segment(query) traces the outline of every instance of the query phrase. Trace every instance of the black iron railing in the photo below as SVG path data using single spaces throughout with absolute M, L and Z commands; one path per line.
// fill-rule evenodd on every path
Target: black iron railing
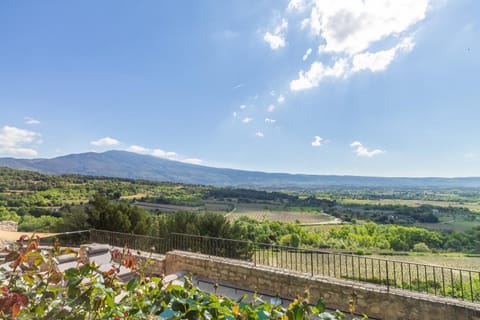
M 119 247 L 127 246 L 131 249 L 163 254 L 171 250 L 179 250 L 251 262 L 252 264 L 290 270 L 314 276 L 324 276 L 371 283 L 383 286 L 388 289 L 393 288 L 419 292 L 458 299 L 480 302 L 480 271 L 423 264 L 379 258 L 347 254 L 307 248 L 300 248 L 229 239 L 174 233 L 164 238 L 146 236 L 99 230 L 91 230 L 72 233 L 66 233 L 55 236 L 60 240 L 62 246 L 92 242 L 108 244 Z M 42 239 L 46 241 L 52 239 Z
M 464 300 L 480 301 L 480 271 L 423 264 L 394 260 L 346 254 L 314 249 L 283 246 L 268 244 L 183 234 L 171 234 L 171 248 L 175 249 L 249 261 L 256 265 L 267 266 L 290 270 L 315 276 L 325 276 L 377 284 L 387 287 L 420 292 Z

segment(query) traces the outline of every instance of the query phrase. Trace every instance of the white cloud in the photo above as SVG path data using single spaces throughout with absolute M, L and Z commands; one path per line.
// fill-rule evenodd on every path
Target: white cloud
M 266 32 L 264 36 L 264 40 L 269 44 L 271 49 L 274 50 L 278 49 L 285 46 L 286 44 L 285 38 L 281 35 L 279 35 L 271 34 L 270 32 Z
M 284 30 L 285 32 L 288 27 L 288 22 L 286 19 L 282 19 L 282 20 L 281 24 L 276 27 L 274 32 L 273 33 L 267 32 L 265 33 L 263 38 L 270 46 L 271 50 L 276 50 L 285 46 L 286 44 Z
M 169 151 L 165 151 L 161 149 L 152 149 L 137 145 L 132 145 L 126 150 L 128 151 L 143 154 L 149 155 L 157 157 L 164 158 L 172 160 L 178 160 L 180 161 L 176 152 Z
M 380 154 L 385 153 L 385 150 L 379 149 L 368 150 L 366 147 L 364 147 L 362 143 L 358 141 L 355 141 L 350 144 L 350 145 L 354 150 L 354 152 L 358 155 L 356 156 L 367 157 L 373 157 Z
M 310 89 L 318 86 L 325 77 L 346 78 L 357 72 L 364 70 L 375 72 L 386 70 L 400 53 L 409 53 L 415 45 L 412 28 L 416 24 L 424 19 L 429 8 L 429 0 L 397 0 L 393 1 L 383 0 L 324 0 L 298 1 L 292 0 L 288 5 L 287 12 L 300 7 L 308 8 L 306 17 L 301 22 L 301 30 L 308 28 L 311 35 L 318 37 L 321 43 L 318 48 L 318 53 L 327 54 L 335 61 L 333 65 L 327 65 L 321 61 L 316 61 L 312 63 L 308 71 L 300 71 L 298 77 L 290 82 L 290 89 L 294 91 Z M 302 58 L 305 62 L 313 51 L 309 48 Z M 385 43 L 391 43 L 395 44 L 385 48 Z M 372 51 L 372 44 L 376 49 Z
M 9 126 L 5 126 L 0 129 L 0 153 L 3 153 L 15 155 L 31 156 L 35 156 L 39 153 L 34 149 L 23 146 L 26 144 L 39 142 L 35 140 L 41 135 L 37 133 L 32 131 L 31 131 Z
M 150 154 L 156 157 L 165 158 L 173 160 L 176 159 L 178 153 L 165 151 L 161 149 L 154 149 L 152 150 L 151 150 Z
M 279 34 L 286 30 L 288 27 L 288 21 L 286 19 L 282 19 L 282 20 L 281 24 L 276 27 L 275 30 L 275 34 Z
M 318 86 L 322 79 L 326 77 L 334 77 L 338 78 L 346 75 L 348 71 L 348 62 L 344 59 L 340 59 L 336 61 L 333 67 L 326 67 L 320 62 L 313 62 L 310 68 L 307 72 L 301 71 L 300 70 L 298 79 L 292 80 L 290 83 L 290 90 L 295 91 L 310 89 Z
M 270 93 L 270 94 L 273 98 L 276 94 L 275 90 L 271 90 Z
M 258 137 L 263 138 L 264 136 L 263 132 L 259 132 L 261 131 L 255 133 L 257 134 L 254 134 Z
M 304 19 L 303 19 L 300 26 L 301 30 L 305 29 L 308 25 L 310 23 L 310 19 L 306 18 Z
M 146 148 L 141 146 L 135 145 L 131 145 L 127 150 L 132 152 L 146 154 L 149 152 L 149 149 Z
M 197 165 L 200 165 L 203 161 L 201 159 L 195 158 L 189 158 L 181 160 L 181 162 Z
M 240 105 L 240 109 L 242 109 L 242 110 L 246 108 L 247 107 L 244 103 L 243 105 Z
M 35 119 L 31 117 L 25 117 L 24 119 L 26 124 L 31 125 L 36 125 L 40 124 L 40 121 Z
M 238 113 L 237 112 L 233 112 L 233 117 L 237 118 L 236 117 L 238 116 Z
M 353 58 L 353 64 L 352 71 L 357 72 L 363 70 L 369 70 L 373 72 L 376 72 L 385 70 L 391 62 L 392 62 L 399 51 L 405 52 L 409 52 L 413 49 L 414 45 L 412 38 L 406 37 L 401 43 L 390 49 L 386 50 L 379 51 L 374 53 L 367 52 L 355 55 Z
M 117 140 L 113 138 L 109 137 L 105 137 L 95 141 L 93 141 L 89 142 L 93 145 L 98 146 L 111 146 L 120 144 L 121 143 Z
M 283 103 L 285 101 L 285 97 L 282 95 L 281 95 L 277 98 L 277 102 L 279 103 Z
M 309 47 L 303 56 L 302 59 L 304 61 L 306 61 L 310 55 L 312 51 L 311 47 L 310 49 Z
M 268 118 L 266 118 L 265 121 L 265 123 L 272 123 L 272 124 L 276 122 L 276 120 Z
M 314 141 L 310 144 L 314 147 L 319 147 L 323 145 L 324 143 L 324 139 L 319 136 L 315 136 L 314 139 Z
M 290 11 L 300 11 L 300 12 L 304 10 L 305 8 L 305 1 L 303 0 L 290 0 L 289 5 L 288 3 L 287 10 Z
M 367 52 L 357 54 L 352 57 L 337 59 L 333 67 L 325 67 L 323 63 L 318 61 L 312 63 L 308 71 L 300 71 L 298 78 L 290 82 L 290 90 L 295 91 L 310 89 L 318 86 L 324 78 L 328 77 L 337 78 L 346 78 L 357 72 L 364 70 L 369 70 L 372 72 L 376 72 L 385 70 L 400 52 L 406 53 L 412 51 L 414 44 L 412 37 L 406 37 L 397 45 L 387 50 L 384 50 L 373 53 Z
M 275 109 L 276 108 L 275 105 L 271 104 L 270 104 L 267 109 L 268 112 L 273 112 Z
M 313 34 L 322 38 L 325 42 L 325 51 L 328 52 L 353 54 L 358 53 L 369 48 L 371 44 L 380 40 L 403 33 L 416 23 L 424 19 L 428 8 L 429 0 L 366 1 L 362 0 L 317 0 L 312 3 L 309 19 L 307 24 Z
M 243 119 L 242 122 L 245 123 L 249 123 L 253 121 L 253 118 L 252 118 L 247 117 Z

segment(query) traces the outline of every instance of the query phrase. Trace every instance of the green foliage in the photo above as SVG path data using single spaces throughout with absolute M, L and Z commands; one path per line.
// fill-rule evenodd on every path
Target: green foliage
M 60 218 L 49 216 L 41 216 L 37 218 L 30 215 L 23 215 L 20 219 L 18 226 L 18 231 L 24 231 L 31 232 L 33 231 L 44 232 L 56 229 L 57 224 L 59 224 L 61 220 Z
M 99 194 L 97 194 L 89 204 L 90 204 L 86 209 L 87 221 L 90 226 L 97 229 L 129 233 L 132 232 L 138 234 L 150 234 L 151 228 L 151 218 L 147 212 L 137 207 L 124 203 L 114 204 L 116 203 L 111 202 L 105 197 Z
M 0 208 L 0 221 L 13 221 L 17 222 L 20 220 L 20 216 L 18 216 L 15 212 L 5 209 L 7 208 L 1 207 Z

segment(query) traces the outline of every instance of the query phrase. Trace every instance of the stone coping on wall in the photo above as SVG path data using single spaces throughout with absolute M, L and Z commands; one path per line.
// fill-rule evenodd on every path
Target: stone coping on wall
M 480 304 L 461 300 L 393 288 L 378 285 L 322 276 L 315 276 L 284 269 L 259 265 L 249 262 L 181 251 L 171 251 L 166 254 L 166 274 L 173 273 L 179 270 L 186 270 L 195 274 L 212 280 L 238 284 L 239 288 L 246 288 L 252 290 L 259 288 L 266 293 L 292 299 L 298 294 L 309 288 L 312 300 L 323 299 L 328 307 L 348 312 L 348 302 L 354 295 L 357 302 L 357 312 L 364 313 L 375 318 L 392 319 L 473 319 L 480 320 Z

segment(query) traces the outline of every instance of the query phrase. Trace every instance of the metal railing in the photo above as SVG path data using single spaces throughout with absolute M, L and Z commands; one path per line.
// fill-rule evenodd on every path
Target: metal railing
M 58 240 L 61 246 L 66 247 L 78 247 L 83 244 L 91 243 L 90 230 L 84 230 L 80 231 L 68 232 L 57 234 L 52 236 L 46 237 L 40 239 L 40 245 L 45 246 L 53 246 L 54 240 Z
M 149 236 L 131 234 L 116 232 L 102 230 L 90 229 L 90 238 L 91 242 L 108 244 L 114 246 L 118 247 L 122 247 L 126 246 L 131 249 L 155 253 L 163 254 L 170 250 L 169 240 L 168 238 L 164 238 Z
M 171 250 L 179 250 L 252 262 L 252 264 L 289 270 L 314 276 L 323 276 L 372 283 L 386 287 L 387 289 L 394 288 L 477 302 L 480 302 L 480 271 L 447 267 L 356 255 L 306 248 L 292 247 L 238 240 L 174 233 L 165 238 L 138 235 L 92 229 L 92 230 L 61 234 L 54 237 L 59 239 L 62 246 L 92 242 L 103 243 L 120 247 L 126 246 L 131 249 L 163 254 Z
M 170 235 L 172 249 L 175 249 L 249 261 L 256 265 L 273 267 L 290 270 L 315 276 L 325 276 L 371 283 L 384 286 L 388 289 L 394 288 L 477 302 L 480 302 L 480 271 L 423 264 L 401 261 L 339 253 L 313 249 L 292 247 L 252 242 L 174 233 Z

